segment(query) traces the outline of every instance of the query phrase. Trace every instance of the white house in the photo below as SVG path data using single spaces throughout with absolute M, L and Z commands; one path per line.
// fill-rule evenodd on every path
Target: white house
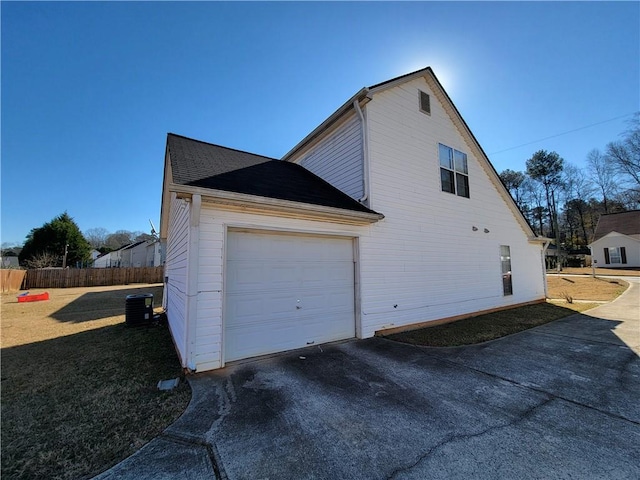
M 602 215 L 598 221 L 592 242 L 589 246 L 592 253 L 592 259 L 599 268 L 621 268 L 640 267 L 640 210 L 619 213 Z
M 120 266 L 124 268 L 135 267 L 145 267 L 147 259 L 147 241 L 138 241 L 140 242 L 135 242 L 121 249 L 121 261 Z
M 159 240 L 141 241 L 124 246 L 117 250 L 103 255 L 95 259 L 93 263 L 93 268 L 115 268 L 120 267 L 124 268 L 135 267 L 152 267 L 162 265 L 161 261 L 161 249 Z
M 156 240 L 146 243 L 146 266 L 151 267 L 162 266 L 161 249 L 161 245 L 159 240 Z
M 165 303 L 170 328 L 183 365 L 194 371 L 217 369 L 230 361 L 352 337 L 364 338 L 386 331 L 545 300 L 543 249 L 548 240 L 535 235 L 457 110 L 430 68 L 427 68 L 359 91 L 280 160 L 264 157 L 171 134 L 167 138 L 161 214 L 161 241 L 166 242 Z
M 106 253 L 102 255 L 93 260 L 93 268 L 109 268 L 111 265 L 111 258 L 110 253 Z

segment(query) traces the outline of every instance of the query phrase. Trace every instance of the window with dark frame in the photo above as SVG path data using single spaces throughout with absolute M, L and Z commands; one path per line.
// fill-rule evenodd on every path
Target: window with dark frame
M 458 195 L 463 197 L 470 198 L 467 154 L 464 153 L 442 144 L 439 144 L 439 155 L 442 191 Z
M 626 251 L 626 247 L 604 247 L 605 264 L 627 264 Z

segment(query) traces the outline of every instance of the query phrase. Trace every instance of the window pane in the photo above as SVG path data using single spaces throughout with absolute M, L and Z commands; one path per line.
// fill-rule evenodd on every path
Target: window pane
M 468 176 L 460 174 L 461 173 L 456 173 L 456 181 L 457 195 L 469 198 L 470 197 L 469 190 L 469 181 Z
M 503 275 L 503 293 L 505 296 L 514 294 L 513 293 L 512 282 L 511 274 L 507 274 Z
M 439 144 L 439 153 L 440 165 L 446 168 L 453 169 L 453 149 L 444 145 Z
M 614 264 L 615 263 L 622 263 L 621 260 L 620 248 L 618 247 L 609 247 L 609 251 L 610 263 Z
M 442 191 L 451 193 L 455 193 L 454 186 L 454 176 L 453 172 L 445 169 L 441 167 L 441 175 Z
M 464 153 L 455 150 L 454 157 L 455 155 L 455 170 L 458 172 L 465 173 L 463 174 L 468 174 L 467 160 L 467 155 Z
M 500 252 L 501 266 L 503 285 L 503 295 L 513 295 L 512 282 L 511 262 L 510 251 L 510 247 L 507 245 L 500 245 Z

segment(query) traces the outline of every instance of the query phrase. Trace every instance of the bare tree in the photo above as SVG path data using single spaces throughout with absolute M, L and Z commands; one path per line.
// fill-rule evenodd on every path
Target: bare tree
M 43 251 L 33 256 L 25 262 L 28 268 L 36 269 L 38 268 L 57 267 L 60 263 L 60 256 L 55 255 L 47 251 Z
M 119 230 L 107 236 L 106 245 L 113 250 L 117 250 L 118 249 L 129 244 L 133 243 L 135 236 L 132 232 L 125 230 Z
M 602 196 L 605 213 L 609 213 L 609 200 L 616 194 L 617 188 L 616 172 L 612 163 L 597 149 L 592 149 L 587 156 L 587 163 L 593 175 L 592 182 Z
M 640 111 L 636 113 L 629 123 L 631 127 L 622 134 L 622 140 L 608 143 L 606 153 L 608 159 L 614 166 L 618 173 L 627 181 L 631 184 L 631 188 L 640 193 Z
M 85 231 L 84 235 L 86 239 L 93 248 L 96 249 L 103 247 L 107 244 L 107 240 L 109 233 L 105 228 L 101 227 L 95 227 L 97 228 L 92 228 Z

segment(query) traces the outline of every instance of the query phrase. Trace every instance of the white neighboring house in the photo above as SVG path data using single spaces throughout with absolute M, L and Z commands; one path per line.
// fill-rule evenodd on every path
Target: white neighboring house
M 111 267 L 111 258 L 110 253 L 106 253 L 102 255 L 93 260 L 93 268 L 107 268 Z
M 279 161 L 171 134 L 167 138 L 162 201 L 160 238 L 166 245 L 164 305 L 182 365 L 194 371 L 217 369 L 230 361 L 352 337 L 367 338 L 380 331 L 409 328 L 437 320 L 446 321 L 474 313 L 544 301 L 546 288 L 543 251 L 549 240 L 536 236 L 502 183 L 493 167 L 431 69 L 427 68 L 359 91 Z
M 120 267 L 124 268 L 133 267 L 152 267 L 161 265 L 161 252 L 159 239 L 151 241 L 143 241 L 137 242 L 124 246 L 117 250 L 103 255 L 97 258 L 93 264 L 94 268 L 116 268 Z
M 621 268 L 640 267 L 640 210 L 601 215 L 594 234 L 594 239 L 590 245 L 592 256 L 592 261 L 596 261 L 596 266 L 602 268 Z
M 147 243 L 146 248 L 146 266 L 151 267 L 162 266 L 161 251 L 161 244 L 159 240 L 155 240 Z
M 131 244 L 121 249 L 121 262 L 120 266 L 124 268 L 133 267 L 146 267 L 147 251 L 147 241 L 140 241 Z

